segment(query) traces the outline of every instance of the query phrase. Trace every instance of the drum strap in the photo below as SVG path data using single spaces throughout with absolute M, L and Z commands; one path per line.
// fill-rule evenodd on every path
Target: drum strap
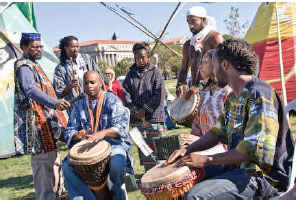
M 95 133 L 97 131 L 99 123 L 99 121 L 102 109 L 104 98 L 104 92 L 102 91 L 100 91 L 98 97 L 98 102 L 96 110 L 96 117 L 94 120 L 94 116 L 93 111 L 88 104 L 88 108 L 89 114 L 91 124 L 92 132 L 93 133 Z

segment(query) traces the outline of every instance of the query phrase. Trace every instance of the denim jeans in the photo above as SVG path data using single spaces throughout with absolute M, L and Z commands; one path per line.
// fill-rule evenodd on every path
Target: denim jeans
M 69 161 L 67 157 L 63 160 L 62 168 L 65 180 L 65 185 L 67 190 L 70 197 L 70 199 L 79 198 L 83 197 L 84 200 L 96 200 L 96 198 L 92 191 L 91 191 L 86 183 L 84 183 L 75 171 L 73 167 L 69 164 Z M 110 169 L 109 176 L 112 183 L 111 191 L 113 200 L 125 200 L 126 198 L 124 190 L 123 191 L 121 187 L 124 182 L 125 171 L 126 165 L 126 157 L 123 155 L 118 154 L 111 156 L 110 161 Z
M 253 175 L 248 173 L 243 169 L 235 168 L 230 170 L 226 170 L 221 166 L 208 166 L 206 170 L 207 175 L 205 180 L 197 184 L 186 194 L 185 199 L 188 200 L 241 200 L 264 199 L 268 199 L 275 196 L 279 194 L 276 189 L 272 187 L 264 177 L 260 174 L 255 174 Z

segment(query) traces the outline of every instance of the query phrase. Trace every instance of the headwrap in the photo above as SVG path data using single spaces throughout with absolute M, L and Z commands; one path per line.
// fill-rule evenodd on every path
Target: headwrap
M 41 41 L 41 37 L 40 33 L 22 33 L 22 35 L 21 40 L 28 41 Z
M 190 43 L 191 46 L 193 46 L 195 51 L 197 51 L 201 52 L 202 50 L 202 41 L 208 33 L 215 30 L 216 28 L 216 22 L 214 18 L 210 16 L 207 16 L 207 12 L 206 12 L 205 8 L 204 8 L 200 6 L 193 6 L 195 7 L 191 7 L 187 12 L 187 16 L 194 16 L 202 18 L 206 18 L 206 26 L 198 33 L 192 36 Z

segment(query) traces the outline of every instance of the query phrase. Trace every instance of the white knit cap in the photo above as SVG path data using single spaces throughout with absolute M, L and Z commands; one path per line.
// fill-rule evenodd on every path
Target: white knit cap
M 195 7 L 191 7 L 187 12 L 187 16 L 191 16 L 189 15 L 203 18 L 207 18 L 207 13 L 204 7 L 198 6 L 193 6 Z

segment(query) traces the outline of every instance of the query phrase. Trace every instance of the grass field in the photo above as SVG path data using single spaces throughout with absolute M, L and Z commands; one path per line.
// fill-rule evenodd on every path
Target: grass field
M 32 171 L 30 164 L 30 156 L 26 155 L 10 158 L 6 159 L 0 159 L 0 200 L 6 200 L 33 199 L 35 198 L 33 186 Z M 134 144 L 131 149 L 131 153 L 133 157 L 134 161 L 134 165 L 135 175 L 138 183 L 140 179 L 144 172 L 144 167 L 139 165 L 139 160 L 137 148 Z M 128 194 L 128 198 L 131 200 L 138 200 L 145 199 L 139 190 L 135 190 L 131 185 L 130 179 L 127 175 L 126 183 Z M 189 132 L 191 130 L 188 128 L 180 128 L 178 129 L 170 130 L 167 135 L 171 135 Z M 175 89 L 176 80 L 168 80 L 170 81 L 165 81 L 166 85 L 172 94 L 176 94 L 170 89 Z M 61 151 L 63 158 L 67 153 L 67 148 L 62 146 Z
M 34 192 L 32 178 L 32 172 L 30 164 L 30 156 L 25 155 L 23 156 L 16 157 L 5 159 L 0 159 L 0 200 L 9 200 L 30 199 L 34 199 Z M 139 165 L 138 151 L 134 144 L 131 149 L 131 153 L 134 159 L 134 167 L 136 179 L 139 183 L 140 178 L 144 172 L 144 168 Z M 126 178 L 126 183 L 128 194 L 128 200 L 142 200 L 146 198 L 141 194 L 139 190 L 135 190 L 131 185 L 129 177 Z M 168 135 L 178 134 L 191 132 L 189 128 L 184 128 L 180 127 L 182 128 L 171 130 L 169 131 Z M 172 94 L 175 95 L 175 88 L 176 80 L 165 81 L 167 87 Z M 292 126 L 292 130 L 294 135 L 296 134 L 295 132 L 296 118 L 292 117 L 290 121 Z M 63 157 L 67 154 L 67 150 L 65 146 L 60 149 Z

